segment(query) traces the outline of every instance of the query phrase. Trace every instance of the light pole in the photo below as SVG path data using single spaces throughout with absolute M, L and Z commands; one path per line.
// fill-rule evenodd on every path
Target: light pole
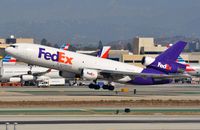
M 18 123 L 16 121 L 14 124 L 14 130 L 16 130 L 16 127 Z
M 4 125 L 6 125 L 6 130 L 8 130 L 8 125 L 11 123 L 8 122 Z

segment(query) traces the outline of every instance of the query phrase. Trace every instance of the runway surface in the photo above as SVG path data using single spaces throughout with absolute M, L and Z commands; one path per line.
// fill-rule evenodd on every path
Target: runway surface
M 85 86 L 75 87 L 64 86 L 62 87 L 40 88 L 25 87 L 19 88 L 0 88 L 0 100 L 1 104 L 0 113 L 0 129 L 5 129 L 5 123 L 9 123 L 8 130 L 12 130 L 14 127 L 13 123 L 17 123 L 16 130 L 36 130 L 34 129 L 43 130 L 67 130 L 65 129 L 74 130 L 146 130 L 199 130 L 200 128 L 200 105 L 195 103 L 200 99 L 200 85 L 180 84 L 169 84 L 167 85 L 145 86 L 120 86 L 114 91 L 102 90 L 91 90 Z M 38 107 L 28 104 L 27 108 L 23 106 L 15 107 L 12 105 L 13 101 L 20 101 L 23 103 L 37 101 L 47 101 L 51 101 L 55 102 L 60 101 L 73 101 L 69 103 L 72 103 L 78 100 L 80 104 L 83 101 L 96 101 L 100 102 L 92 107 L 83 102 L 81 107 L 78 107 L 79 103 L 74 107 L 61 106 L 63 105 L 58 103 L 58 106 L 53 106 L 49 107 L 44 104 Z M 192 106 L 182 106 L 179 104 L 174 107 L 172 103 L 171 106 L 164 106 L 149 107 L 150 104 L 139 106 L 134 106 L 126 105 L 125 101 L 137 102 L 138 100 L 142 101 L 146 100 L 150 101 L 152 100 L 164 102 L 162 101 L 174 102 L 171 100 L 181 100 L 188 100 L 189 102 L 195 101 Z M 103 101 L 113 101 L 113 100 L 117 101 L 115 105 L 122 101 L 122 104 L 118 106 L 102 106 Z M 125 93 L 119 90 L 124 87 L 128 87 L 129 92 Z M 4 101 L 8 103 L 11 102 L 11 106 L 9 108 L 2 105 Z M 130 113 L 125 113 L 124 110 L 126 107 L 130 108 Z M 133 93 L 134 89 L 137 89 L 137 94 Z M 142 113 L 143 116 L 136 115 Z M 185 116 L 181 114 L 187 114 Z
M 190 107 L 195 109 L 200 107 L 200 86 L 191 84 L 167 84 L 169 85 L 142 86 L 121 86 L 116 89 L 116 91 L 100 90 L 96 90 L 87 88 L 86 86 L 74 87 L 65 86 L 61 87 L 39 88 L 28 87 L 16 88 L 0 88 L 0 107 L 3 108 L 25 108 L 52 107 L 56 108 L 61 107 L 61 108 L 72 107 L 76 108 L 87 107 L 114 107 L 112 108 L 121 107 L 136 107 L 134 106 L 141 107 L 180 107 L 184 108 L 186 107 Z M 129 89 L 129 92 L 121 92 L 120 89 L 126 87 Z M 135 95 L 133 91 L 135 89 L 137 89 L 137 93 Z
M 86 119 L 82 120 L 78 119 L 70 120 L 40 120 L 36 121 L 31 120 L 27 121 L 28 120 L 22 121 L 17 120 L 11 121 L 8 120 L 4 121 L 0 121 L 0 124 L 4 124 L 8 122 L 11 124 L 17 123 L 20 124 L 119 124 L 136 123 L 168 123 L 172 124 L 177 123 L 200 123 L 200 119 L 189 118 L 183 119 L 176 118 L 170 119 L 159 119 L 161 118 L 155 119 L 147 119 L 143 118 L 145 119 L 114 119 Z
M 58 86 L 47 88 L 26 87 L 14 88 L 0 88 L 0 96 L 6 95 L 7 91 L 7 95 L 11 95 L 18 96 L 22 95 L 23 96 L 27 95 L 38 96 L 42 95 L 43 96 L 52 96 L 56 95 L 65 96 L 89 96 L 87 95 L 94 96 L 117 96 L 115 95 L 122 96 L 135 96 L 134 93 L 134 89 L 138 90 L 137 91 L 137 96 L 143 96 L 147 95 L 152 96 L 181 96 L 179 95 L 189 96 L 191 95 L 200 96 L 200 85 L 198 84 L 167 84 L 163 85 L 118 85 L 118 87 L 116 87 L 115 91 L 104 90 L 102 89 L 98 90 L 90 89 L 86 86 L 78 86 L 80 87 L 74 86 L 75 87 L 68 86 L 64 86 L 62 87 Z M 128 88 L 129 92 L 124 93 L 119 91 L 123 88 Z
M 74 87 L 65 86 L 61 87 L 39 88 L 28 87 L 16 88 L 0 88 L 0 115 L 18 114 L 27 115 L 35 115 L 39 114 L 44 115 L 53 115 L 57 114 L 59 115 L 66 114 L 64 115 L 75 114 L 109 114 L 109 115 L 114 113 L 118 110 L 120 114 L 124 114 L 122 109 L 126 108 L 126 107 L 130 108 L 131 112 L 130 114 L 158 114 L 156 113 L 165 114 L 200 114 L 200 86 L 191 84 L 170 84 L 166 85 L 144 86 L 121 86 L 117 88 L 118 92 L 105 90 L 95 90 L 87 88 L 86 86 Z M 123 87 L 127 87 L 129 90 L 129 92 L 120 92 L 119 90 Z M 133 94 L 133 89 L 137 89 L 137 94 Z
M 11 129 L 14 125 L 12 124 L 17 123 L 16 128 L 22 130 L 44 129 L 53 130 L 62 130 L 66 129 L 75 130 L 130 130 L 164 130 L 162 129 L 169 130 L 176 130 L 180 129 L 187 130 L 198 130 L 200 127 L 200 117 L 196 116 L 32 116 L 34 117 L 28 116 L 15 116 L 6 117 L 8 116 L 4 117 L 0 117 L 0 123 L 1 123 L 0 127 L 1 129 L 5 128 L 5 123 L 9 123 L 8 127 Z

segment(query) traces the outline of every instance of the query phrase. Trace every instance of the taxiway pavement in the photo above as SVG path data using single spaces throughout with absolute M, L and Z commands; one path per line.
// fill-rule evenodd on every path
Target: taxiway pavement
M 48 129 L 49 130 L 64 130 L 68 129 L 73 130 L 124 130 L 164 130 L 162 129 L 169 130 L 198 130 L 200 127 L 200 117 L 198 116 L 16 116 L 7 116 L 5 117 L 0 117 L 0 129 L 5 129 L 5 124 L 9 122 L 8 129 L 13 129 L 15 123 L 15 125 L 16 129 L 23 130 Z

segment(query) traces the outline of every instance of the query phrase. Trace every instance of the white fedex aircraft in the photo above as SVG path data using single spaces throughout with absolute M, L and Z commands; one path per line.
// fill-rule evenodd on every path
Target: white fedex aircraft
M 61 78 L 61 76 L 67 78 L 72 78 L 76 75 L 72 73 L 64 73 L 61 71 L 56 70 L 38 66 L 30 66 L 26 64 L 17 64 L 17 59 L 13 57 L 6 55 L 2 61 L 1 60 L 2 65 L 0 69 L 0 81 L 5 82 L 13 82 L 38 81 L 43 81 L 47 79 L 54 78 Z M 98 52 L 97 57 L 106 58 L 108 57 L 109 49 L 110 51 L 110 46 L 105 46 L 99 51 Z M 69 44 L 64 44 L 61 49 L 66 50 L 69 48 Z
M 115 88 L 111 84 L 112 81 L 116 82 L 134 84 L 141 84 L 146 85 L 161 84 L 170 83 L 172 78 L 181 78 L 189 76 L 182 73 L 185 70 L 186 66 L 175 62 L 177 58 L 184 48 L 187 43 L 180 41 L 168 49 L 160 55 L 154 59 L 153 58 L 145 57 L 143 59 L 144 65 L 148 66 L 143 69 L 143 68 L 103 58 L 96 57 L 87 55 L 54 48 L 40 45 L 36 44 L 30 44 L 26 43 L 20 44 L 12 44 L 4 50 L 10 55 L 16 58 L 29 64 L 37 65 L 50 68 L 57 69 L 63 72 L 70 72 L 79 75 L 83 78 L 95 81 L 99 79 L 104 79 L 108 80 L 108 85 L 104 85 L 102 88 L 112 90 Z M 101 87 L 96 84 L 90 84 L 88 87 L 98 89 Z
M 43 81 L 47 79 L 54 78 L 62 78 L 60 75 L 59 71 L 54 69 L 44 68 L 46 67 L 34 66 L 30 66 L 27 64 L 17 64 L 17 59 L 8 55 L 6 55 L 2 60 L 1 62 L 0 60 L 1 65 L 0 72 L 0 81 L 3 82 L 16 82 L 37 81 Z M 61 49 L 66 50 L 69 48 L 69 44 L 63 44 L 61 48 Z M 66 75 L 70 78 L 70 73 Z M 72 76 L 71 77 L 75 75 L 71 75 Z

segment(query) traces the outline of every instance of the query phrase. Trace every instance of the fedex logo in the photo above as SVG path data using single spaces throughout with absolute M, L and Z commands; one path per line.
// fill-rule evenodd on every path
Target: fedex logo
M 167 64 L 164 65 L 160 62 L 158 62 L 158 67 L 163 69 L 170 70 L 173 68 L 171 66 Z
M 95 76 L 95 74 L 91 72 L 87 72 L 87 74 L 91 76 Z
M 45 48 L 39 48 L 39 51 L 38 58 L 42 58 L 42 56 L 43 56 L 45 60 L 50 60 L 61 63 L 68 64 L 72 64 L 72 62 L 73 58 L 71 57 L 66 56 L 65 53 L 57 51 L 57 53 L 53 54 L 49 53 L 51 52 L 47 52 L 46 53 Z

